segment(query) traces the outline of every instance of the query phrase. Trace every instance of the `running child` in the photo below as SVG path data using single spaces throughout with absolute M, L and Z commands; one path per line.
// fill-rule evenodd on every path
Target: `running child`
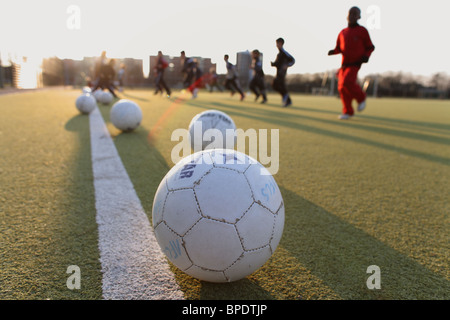
M 197 59 L 193 59 L 193 69 L 192 71 L 194 79 L 193 83 L 188 87 L 188 89 L 191 93 L 193 99 L 197 98 L 198 93 L 199 89 L 203 86 L 203 72 L 201 68 L 199 66 L 198 61 Z
M 347 19 L 348 23 L 348 27 L 344 29 L 339 33 L 335 49 L 329 51 L 328 55 L 342 54 L 342 64 L 338 74 L 338 88 L 343 106 L 342 113 L 338 119 L 344 120 L 348 119 L 354 115 L 354 110 L 352 106 L 353 98 L 357 101 L 358 105 L 357 110 L 360 112 L 364 110 L 366 106 L 366 94 L 357 83 L 357 76 L 362 64 L 368 62 L 371 55 L 375 48 L 372 42 L 367 29 L 359 25 L 357 21 L 361 18 L 361 10 L 357 7 L 352 7 L 349 11 Z
M 182 66 L 182 72 L 185 76 L 183 82 L 183 86 L 185 89 L 189 87 L 192 83 L 194 79 L 194 71 L 195 63 L 193 58 L 186 57 L 185 51 L 181 51 L 180 59 Z
M 240 100 L 243 101 L 245 97 L 245 95 L 242 90 L 239 84 L 237 74 L 235 67 L 232 63 L 229 62 L 229 55 L 227 54 L 223 56 L 226 63 L 227 72 L 225 84 L 225 87 L 230 90 L 232 95 L 235 93 L 235 90 L 238 91 L 241 96 Z
M 256 49 L 252 51 L 252 63 L 251 68 L 254 72 L 253 77 L 249 85 L 250 90 L 256 95 L 255 100 L 256 102 L 261 95 L 263 97 L 262 104 L 267 103 L 267 98 L 265 89 L 264 74 L 262 66 L 262 62 L 260 58 L 260 51 Z
M 165 58 L 163 56 L 162 52 L 158 50 L 158 59 L 156 63 L 156 72 L 155 85 L 156 89 L 155 94 L 159 92 L 163 93 L 163 90 L 165 90 L 168 98 L 171 94 L 171 91 L 164 79 L 164 74 L 165 70 L 169 65 Z
M 115 77 L 115 72 L 114 67 L 115 61 L 114 59 L 110 59 L 108 63 L 104 64 L 100 67 L 98 75 L 99 77 L 98 83 L 96 84 L 92 90 L 92 92 L 93 92 L 100 88 L 103 90 L 104 89 L 108 89 L 114 97 L 115 98 L 119 98 L 116 94 L 114 90 L 114 86 L 113 81 Z
M 287 73 L 288 68 L 294 65 L 295 60 L 284 48 L 284 44 L 285 42 L 283 38 L 278 38 L 276 41 L 276 47 L 278 48 L 279 52 L 277 56 L 275 61 L 270 63 L 272 66 L 277 68 L 276 76 L 273 81 L 272 85 L 274 90 L 280 93 L 282 97 L 283 107 L 287 107 L 292 104 L 292 102 L 286 87 L 285 81 Z

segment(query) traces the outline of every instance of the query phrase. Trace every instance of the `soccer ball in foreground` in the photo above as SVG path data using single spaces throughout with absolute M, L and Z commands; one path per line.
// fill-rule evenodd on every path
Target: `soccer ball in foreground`
M 94 110 L 97 105 L 95 98 L 92 95 L 88 94 L 82 94 L 77 98 L 75 103 L 76 107 L 80 112 L 84 114 L 88 114 Z
M 233 149 L 236 142 L 235 132 L 236 126 L 232 118 L 225 113 L 217 110 L 207 110 L 196 115 L 191 121 L 189 125 L 189 130 L 191 146 L 194 151 L 199 151 L 209 149 L 220 148 Z M 208 133 L 214 135 L 214 132 L 208 129 L 216 129 L 222 139 L 216 139 L 216 137 L 208 136 Z
M 132 131 L 137 128 L 140 124 L 142 120 L 142 112 L 139 106 L 135 102 L 125 99 L 121 99 L 112 106 L 110 113 L 110 119 L 114 126 L 118 129 L 124 131 Z
M 284 226 L 284 204 L 279 188 L 272 175 L 260 163 L 244 154 L 233 150 L 215 149 L 202 151 L 184 158 L 172 168 L 162 180 L 155 195 L 152 213 L 152 221 L 157 241 L 168 259 L 176 266 L 189 275 L 198 279 L 211 282 L 229 282 L 242 279 L 261 267 L 273 254 L 281 238 Z

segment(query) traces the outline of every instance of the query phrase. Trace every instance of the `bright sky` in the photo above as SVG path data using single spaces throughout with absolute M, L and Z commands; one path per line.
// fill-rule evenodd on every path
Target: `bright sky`
M 340 56 L 327 57 L 327 52 L 334 47 L 338 33 L 345 27 L 348 9 L 355 4 L 363 10 L 360 24 L 367 27 L 376 47 L 369 64 L 363 65 L 360 75 L 389 71 L 403 71 L 425 76 L 438 72 L 450 72 L 450 18 L 450 2 L 442 0 L 339 0 L 320 0 L 310 1 L 288 0 L 173 0 L 157 1 L 129 0 L 6 0 L 1 2 L 0 37 L 0 52 L 4 61 L 10 52 L 39 58 L 46 56 L 80 59 L 84 56 L 97 56 L 105 49 L 108 57 L 121 58 L 125 57 L 146 58 L 160 50 L 165 54 L 177 56 L 181 50 L 185 50 L 188 56 L 210 57 L 218 66 L 218 73 L 226 72 L 222 56 L 226 53 L 230 54 L 231 62 L 235 63 L 235 52 L 258 49 L 264 53 L 264 69 L 267 74 L 273 74 L 275 70 L 269 64 L 276 56 L 275 39 L 281 36 L 286 40 L 285 49 L 296 58 L 296 63 L 288 73 L 313 73 L 336 69 L 340 64 Z M 78 6 L 80 15 L 79 28 L 71 29 L 66 25 L 77 26 L 72 12 L 67 11 L 71 5 Z

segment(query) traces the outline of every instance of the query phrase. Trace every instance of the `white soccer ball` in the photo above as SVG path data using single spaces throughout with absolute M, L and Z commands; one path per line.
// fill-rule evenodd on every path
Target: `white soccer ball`
M 80 112 L 84 114 L 88 114 L 94 110 L 97 105 L 95 98 L 91 95 L 86 93 L 81 95 L 77 98 L 75 103 L 76 107 Z
M 95 90 L 92 94 L 97 102 L 101 102 L 101 98 L 103 94 L 104 91 L 100 89 L 96 89 L 98 90 Z
M 82 92 L 85 93 L 92 93 L 92 89 L 90 87 L 86 86 L 82 88 Z
M 125 99 L 121 99 L 112 106 L 110 113 L 110 119 L 114 126 L 118 129 L 124 131 L 131 131 L 137 128 L 140 124 L 142 120 L 142 112 L 139 106 L 135 102 Z
M 211 282 L 230 282 L 244 278 L 258 269 L 271 257 L 278 245 L 284 228 L 284 205 L 281 193 L 272 175 L 259 162 L 244 154 L 234 150 L 215 149 L 197 152 L 183 159 L 170 170 L 160 183 L 154 198 L 152 214 L 152 221 L 156 238 L 163 252 L 174 265 L 189 275 L 198 279 Z
M 232 118 L 222 111 L 214 110 L 207 110 L 196 115 L 191 121 L 189 125 L 189 130 L 191 146 L 194 151 L 198 151 L 217 148 L 232 149 L 234 148 L 236 141 L 235 130 L 236 132 L 236 126 Z
M 95 90 L 92 94 L 96 100 L 97 102 L 101 102 L 100 100 L 103 93 L 103 90 L 99 89 Z
M 102 104 L 110 104 L 113 100 L 113 95 L 108 91 L 103 91 L 102 91 L 100 96 L 99 94 L 99 99 Z

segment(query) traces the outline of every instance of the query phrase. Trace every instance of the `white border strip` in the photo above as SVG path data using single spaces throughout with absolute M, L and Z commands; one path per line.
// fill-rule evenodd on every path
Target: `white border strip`
M 102 284 L 103 298 L 115 300 L 143 299 L 184 299 L 183 293 L 175 280 L 164 255 L 160 250 L 147 216 L 144 211 L 105 124 L 98 107 L 90 115 L 90 127 L 92 162 L 95 192 L 96 220 L 98 225 L 100 258 L 103 276 Z

